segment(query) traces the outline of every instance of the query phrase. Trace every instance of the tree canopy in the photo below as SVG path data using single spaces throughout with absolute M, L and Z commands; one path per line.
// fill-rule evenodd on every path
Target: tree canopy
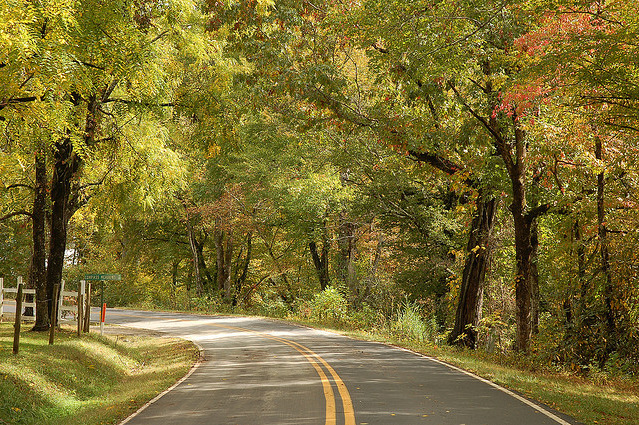
M 638 18 L 630 1 L 444 1 L 434 2 L 253 0 L 247 1 L 146 0 L 94 1 L 0 1 L 0 273 L 7 281 L 23 274 L 37 290 L 38 330 L 49 328 L 48 310 L 54 287 L 63 278 L 76 282 L 89 272 L 121 272 L 125 283 L 109 283 L 104 294 L 109 303 L 176 308 L 347 317 L 366 327 L 416 311 L 435 338 L 471 348 L 494 349 L 494 340 L 525 354 L 543 345 L 549 361 L 585 368 L 611 365 L 636 374 L 639 355 L 638 203 L 639 159 Z

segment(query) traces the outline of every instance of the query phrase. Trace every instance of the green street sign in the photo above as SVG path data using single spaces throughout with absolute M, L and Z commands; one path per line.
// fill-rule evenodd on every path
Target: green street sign
M 121 275 L 119 274 L 97 273 L 99 274 L 86 274 L 84 278 L 85 280 L 100 281 L 120 281 L 121 279 Z

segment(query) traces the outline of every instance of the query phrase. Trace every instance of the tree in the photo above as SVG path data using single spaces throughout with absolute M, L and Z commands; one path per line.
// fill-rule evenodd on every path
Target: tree
M 8 26 L 8 36 L 17 41 L 2 53 L 3 74 L 8 78 L 0 110 L 9 107 L 12 114 L 37 114 L 42 101 L 49 107 L 47 125 L 50 137 L 45 141 L 51 150 L 52 178 L 49 192 L 51 200 L 50 235 L 46 280 L 46 296 L 39 295 L 37 330 L 48 328 L 48 309 L 40 300 L 52 298 L 53 285 L 60 282 L 64 263 L 68 221 L 86 200 L 79 178 L 85 159 L 104 142 L 116 140 L 122 125 L 119 120 L 132 108 L 160 105 L 167 100 L 166 73 L 159 66 L 166 61 L 171 43 L 184 40 L 190 23 L 197 27 L 197 9 L 185 3 L 154 4 L 149 7 L 137 2 L 122 1 L 119 7 L 106 8 L 90 0 L 71 5 L 37 5 L 27 8 L 16 6 L 8 10 L 10 21 L 17 24 Z M 151 69 L 154 78 L 147 78 Z

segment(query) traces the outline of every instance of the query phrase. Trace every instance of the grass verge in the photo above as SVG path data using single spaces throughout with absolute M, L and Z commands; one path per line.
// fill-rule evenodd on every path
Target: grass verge
M 127 336 L 88 334 L 78 338 L 71 329 L 64 329 L 56 335 L 55 345 L 48 346 L 48 333 L 21 332 L 20 352 L 17 356 L 12 354 L 13 326 L 8 323 L 0 323 L 0 424 L 61 424 L 72 425 L 115 424 L 186 374 L 197 358 L 198 350 L 192 343 L 179 339 L 142 336 Z

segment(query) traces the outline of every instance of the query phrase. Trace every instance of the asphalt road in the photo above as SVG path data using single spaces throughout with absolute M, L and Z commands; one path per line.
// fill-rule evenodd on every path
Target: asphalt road
M 577 424 L 574 420 L 505 391 L 477 378 L 432 359 L 378 343 L 359 341 L 331 333 L 271 320 L 245 317 L 218 317 L 125 310 L 108 310 L 106 322 L 157 331 L 191 340 L 200 345 L 204 352 L 204 360 L 188 378 L 127 421 L 127 425 L 158 424 L 194 424 L 265 425 L 307 424 L 330 425 L 400 424 L 477 425 L 538 425 Z

